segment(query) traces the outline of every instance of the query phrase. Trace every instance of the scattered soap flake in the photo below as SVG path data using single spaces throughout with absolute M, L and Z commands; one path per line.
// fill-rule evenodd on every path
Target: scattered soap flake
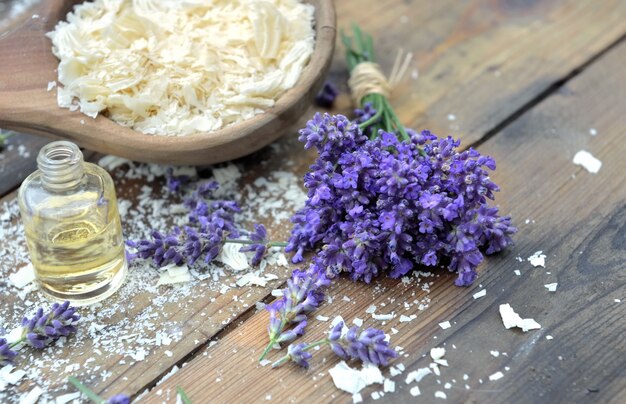
M 486 294 L 486 289 L 482 289 L 482 290 L 474 294 L 473 295 L 473 299 L 478 299 L 485 296 Z
M 364 320 L 360 318 L 354 318 L 352 322 L 355 325 L 359 327 L 362 327 Z
M 351 368 L 343 361 L 342 361 L 329 370 L 329 372 L 336 387 L 353 395 L 358 393 L 366 386 L 376 383 L 382 384 L 384 381 L 382 374 L 378 368 L 372 365 L 363 366 L 362 370 L 358 370 Z
M 527 259 L 533 267 L 544 267 L 545 269 L 545 261 L 546 255 L 541 250 L 536 252 Z
M 227 243 L 223 245 L 219 255 L 214 259 L 225 264 L 229 266 L 232 270 L 237 271 L 241 271 L 249 268 L 246 254 L 240 251 L 241 245 L 234 243 Z
M 503 304 L 499 306 L 499 310 L 501 315 L 504 326 L 508 329 L 515 327 L 521 328 L 525 332 L 535 329 L 540 329 L 541 325 L 531 318 L 523 319 L 513 310 L 509 304 Z
M 553 338 L 553 336 L 549 335 L 547 335 L 546 338 L 548 340 L 552 340 Z
M 44 392 L 42 388 L 36 385 L 33 389 L 32 389 L 26 394 L 21 396 L 19 402 L 19 404 L 36 404 L 43 392 Z
M 617 303 L 621 303 L 621 299 L 616 299 L 618 298 L 614 299 L 614 302 Z
M 432 371 L 428 368 L 420 368 L 416 370 L 408 373 L 406 377 L 405 382 L 407 384 L 409 384 L 414 381 L 419 383 L 422 379 L 422 378 L 429 374 L 432 374 Z
M 28 264 L 19 269 L 16 273 L 9 275 L 9 281 L 16 287 L 20 289 L 24 288 L 26 286 L 35 280 L 35 274 L 33 266 L 30 262 Z
M 602 165 L 602 162 L 587 151 L 582 150 L 577 152 L 573 159 L 573 163 L 581 166 L 591 173 L 594 174 L 598 173 Z
M 447 396 L 445 392 L 441 391 L 437 391 L 434 393 L 434 397 L 442 399 L 447 399 Z
M 47 91 L 49 92 L 57 86 L 57 82 L 55 81 L 49 81 L 47 85 Z
M 383 388 L 384 392 L 388 393 L 392 393 L 395 392 L 395 382 L 390 379 L 385 379 L 383 384 Z
M 317 315 L 316 318 L 319 321 L 325 322 L 329 320 L 329 317 L 328 317 L 321 315 Z
M 519 270 L 514 270 L 515 275 L 520 276 L 521 276 L 521 271 Z
M 186 264 L 179 266 L 177 266 L 173 263 L 163 267 L 158 281 L 157 286 L 174 284 L 181 283 L 186 283 L 192 281 L 192 277 Z
M 453 114 L 449 114 L 448 113 L 447 118 L 450 121 L 454 121 L 456 120 L 456 116 Z
M 272 361 L 267 359 L 264 359 L 260 361 L 259 364 L 264 367 L 272 363 Z
M 597 134 L 597 130 L 594 128 L 590 128 L 589 130 L 589 134 L 592 136 L 596 136 Z
M 554 292 L 555 292 L 557 288 L 558 284 L 559 283 L 551 283 L 549 284 L 545 284 L 544 287 L 549 290 L 547 291 Z
M 443 330 L 447 329 L 451 327 L 450 321 L 447 321 L 439 323 L 439 325 Z
M 353 404 L 358 404 L 363 402 L 362 395 L 359 393 L 357 393 L 352 395 Z
M 115 156 L 111 155 L 107 155 L 98 160 L 98 165 L 102 167 L 108 171 L 113 171 L 118 167 L 125 164 L 134 164 L 130 160 Z
M 441 347 L 435 347 L 430 350 L 430 354 L 431 358 L 435 361 L 442 359 L 445 354 L 446 351 L 445 348 Z
M 81 396 L 81 392 L 73 392 L 75 393 L 70 393 L 56 397 L 54 403 L 55 404 L 65 404 L 71 402 L 75 400 L 79 400 L 80 396 Z
M 490 354 L 495 357 L 499 357 L 500 356 L 500 352 L 496 350 L 492 350 L 491 352 L 490 350 Z
M 380 314 L 372 313 L 372 318 L 376 319 L 374 320 L 386 321 L 390 320 L 394 318 L 395 314 L 392 312 L 393 313 L 385 314 Z
M 410 394 L 415 397 L 420 396 L 421 393 L 419 387 L 417 386 L 415 386 L 410 389 Z
M 375 305 L 370 305 L 366 310 L 365 312 L 368 314 L 372 314 L 376 312 L 377 306 Z
M 417 318 L 417 315 L 414 314 L 409 316 L 403 315 L 401 315 L 399 321 L 402 323 L 409 322 Z
M 499 371 L 489 376 L 489 380 L 494 381 L 498 380 L 504 376 L 502 372 Z

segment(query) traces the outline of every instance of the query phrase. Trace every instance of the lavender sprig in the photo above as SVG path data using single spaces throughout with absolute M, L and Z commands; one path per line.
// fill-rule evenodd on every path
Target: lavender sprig
M 78 389 L 82 393 L 86 396 L 92 401 L 97 404 L 130 404 L 130 397 L 124 394 L 118 394 L 111 397 L 107 400 L 103 399 L 81 382 L 74 376 L 68 377 L 68 381 Z
M 235 214 L 241 211 L 239 207 L 235 201 L 211 199 L 214 191 L 218 189 L 218 184 L 213 181 L 199 183 L 190 197 L 185 199 L 184 204 L 189 210 L 189 224 L 182 228 L 175 227 L 171 232 L 164 234 L 156 230 L 152 231 L 149 238 L 137 240 L 129 240 L 125 243 L 135 251 L 127 253 L 127 258 L 131 261 L 136 258 L 147 259 L 151 258 L 156 266 L 160 267 L 170 264 L 181 265 L 186 262 L 191 265 L 201 258 L 206 262 L 210 262 L 217 257 L 225 243 L 233 243 L 245 245 L 240 251 L 253 251 L 252 265 L 258 265 L 267 251 L 268 247 L 285 247 L 287 243 L 267 240 L 267 232 L 264 226 L 260 224 L 254 225 L 255 230 L 249 235 L 249 239 L 241 239 L 241 232 L 235 223 Z M 170 173 L 167 178 L 169 190 L 178 191 L 186 184 L 187 176 L 173 177 Z
M 287 287 L 281 291 L 283 296 L 266 306 L 270 316 L 270 323 L 268 327 L 269 343 L 259 359 L 263 359 L 275 345 L 291 341 L 302 335 L 307 324 L 307 315 L 318 307 L 323 300 L 322 290 L 330 283 L 324 271 L 317 263 L 312 263 L 306 271 L 294 270 L 291 277 L 287 282 Z
M 288 348 L 288 354 L 273 363 L 272 368 L 280 366 L 286 362 L 291 361 L 307 369 L 309 365 L 308 360 L 313 356 L 308 351 L 318 346 L 329 345 L 334 353 L 341 358 L 347 360 L 351 359 L 358 360 L 364 363 L 369 363 L 379 366 L 387 366 L 390 360 L 397 357 L 396 351 L 390 348 L 389 344 L 383 331 L 372 327 L 362 331 L 356 325 L 343 334 L 344 324 L 342 320 L 336 324 L 329 334 L 328 338 L 309 344 L 302 343 L 296 344 L 291 344 Z
M 75 324 L 81 317 L 75 313 L 76 308 L 70 306 L 70 302 L 67 301 L 62 304 L 54 303 L 48 313 L 44 314 L 43 308 L 39 308 L 34 316 L 31 318 L 24 317 L 22 324 L 22 335 L 20 339 L 9 345 L 9 349 L 23 342 L 36 348 L 41 349 L 63 336 L 68 336 L 76 331 Z
M 1 366 L 13 363 L 13 361 L 17 354 L 17 352 L 11 350 L 11 346 L 4 338 L 0 338 L 0 366 Z

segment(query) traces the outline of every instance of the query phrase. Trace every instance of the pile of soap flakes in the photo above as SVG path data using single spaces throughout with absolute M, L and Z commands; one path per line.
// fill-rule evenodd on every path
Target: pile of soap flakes
M 194 338 L 196 347 L 207 342 L 205 335 L 223 328 L 265 296 L 267 291 L 256 286 L 278 287 L 288 274 L 287 259 L 281 250 L 272 249 L 257 268 L 240 263 L 248 257 L 238 251 L 240 245 L 227 249 L 211 263 L 197 262 L 191 269 L 184 266 L 173 271 L 157 270 L 150 261 L 136 260 L 130 265 L 128 278 L 119 291 L 106 301 L 79 309 L 81 316 L 77 333 L 69 338 L 61 338 L 52 346 L 41 351 L 22 349 L 14 366 L 6 366 L 0 370 L 0 402 L 20 401 L 66 403 L 79 397 L 77 393 L 58 393 L 70 374 L 89 384 L 102 383 L 113 376 L 111 363 L 116 363 L 113 370 L 116 378 L 138 362 L 170 361 L 172 365 L 189 352 L 172 352 L 183 337 Z M 187 221 L 187 211 L 182 204 L 182 199 L 167 192 L 163 177 L 168 167 L 135 163 L 107 155 L 100 162 L 114 177 L 125 239 L 144 239 L 152 230 L 167 231 Z M 300 179 L 291 172 L 275 171 L 242 187 L 242 173 L 238 166 L 229 164 L 208 170 L 207 180 L 215 180 L 221 185 L 215 196 L 237 201 L 243 210 L 236 219 L 245 228 L 251 228 L 252 223 L 265 223 L 270 237 L 285 239 L 289 233 L 289 216 L 304 204 L 306 195 L 299 186 Z M 0 204 L 0 236 L 4 246 L 0 251 L 0 337 L 19 326 L 23 316 L 31 316 L 39 305 L 47 309 L 52 303 L 39 293 L 34 285 L 16 199 Z M 178 167 L 173 174 L 198 176 L 195 167 Z M 139 369 L 147 368 L 153 364 L 147 363 Z

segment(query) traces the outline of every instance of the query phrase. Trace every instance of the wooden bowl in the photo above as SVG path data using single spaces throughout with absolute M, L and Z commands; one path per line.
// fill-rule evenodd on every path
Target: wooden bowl
M 252 118 L 217 131 L 178 137 L 148 135 L 120 125 L 101 115 L 94 120 L 77 111 L 72 112 L 57 105 L 56 90 L 47 91 L 48 83 L 57 80 L 58 59 L 51 53 L 51 42 L 44 34 L 54 29 L 57 22 L 65 19 L 66 15 L 78 1 L 44 0 L 27 12 L 38 17 L 23 19 L 20 25 L 0 38 L 0 128 L 38 134 L 56 139 L 70 140 L 85 148 L 102 153 L 111 154 L 137 161 L 171 164 L 203 165 L 226 161 L 246 155 L 261 148 L 280 137 L 307 109 L 323 83 L 333 55 L 336 32 L 336 20 L 333 0 L 306 0 L 315 6 L 316 45 L 310 61 L 295 86 L 280 97 L 272 108 Z

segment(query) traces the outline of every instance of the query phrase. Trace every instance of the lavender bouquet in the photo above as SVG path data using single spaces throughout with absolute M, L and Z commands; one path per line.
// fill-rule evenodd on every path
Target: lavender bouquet
M 368 282 L 383 274 L 396 278 L 406 275 L 415 268 L 443 266 L 458 274 L 455 284 L 462 286 L 471 285 L 477 275 L 476 269 L 485 255 L 500 251 L 512 243 L 510 236 L 516 232 L 509 216 L 500 216 L 497 208 L 489 204 L 499 187 L 489 179 L 489 171 L 496 168 L 495 160 L 472 149 L 459 151 L 460 141 L 450 137 L 439 138 L 428 131 L 416 132 L 403 127 L 388 101 L 391 86 L 375 63 L 371 37 L 355 26 L 353 39 L 343 35 L 351 78 L 349 83 L 355 99 L 361 106 L 354 121 L 340 115 L 316 114 L 299 133 L 305 149 L 314 148 L 319 152 L 317 158 L 303 179 L 309 195 L 305 205 L 292 219 L 294 226 L 286 250 L 294 253 L 292 262 L 303 262 L 306 251 L 315 253 L 308 271 L 295 271 L 281 297 L 266 307 L 270 314 L 269 344 L 262 357 L 276 344 L 292 340 L 305 331 L 306 315 L 321 303 L 323 287 L 333 278 L 344 272 L 351 280 Z M 302 346 L 290 353 L 294 359 L 302 359 Z

